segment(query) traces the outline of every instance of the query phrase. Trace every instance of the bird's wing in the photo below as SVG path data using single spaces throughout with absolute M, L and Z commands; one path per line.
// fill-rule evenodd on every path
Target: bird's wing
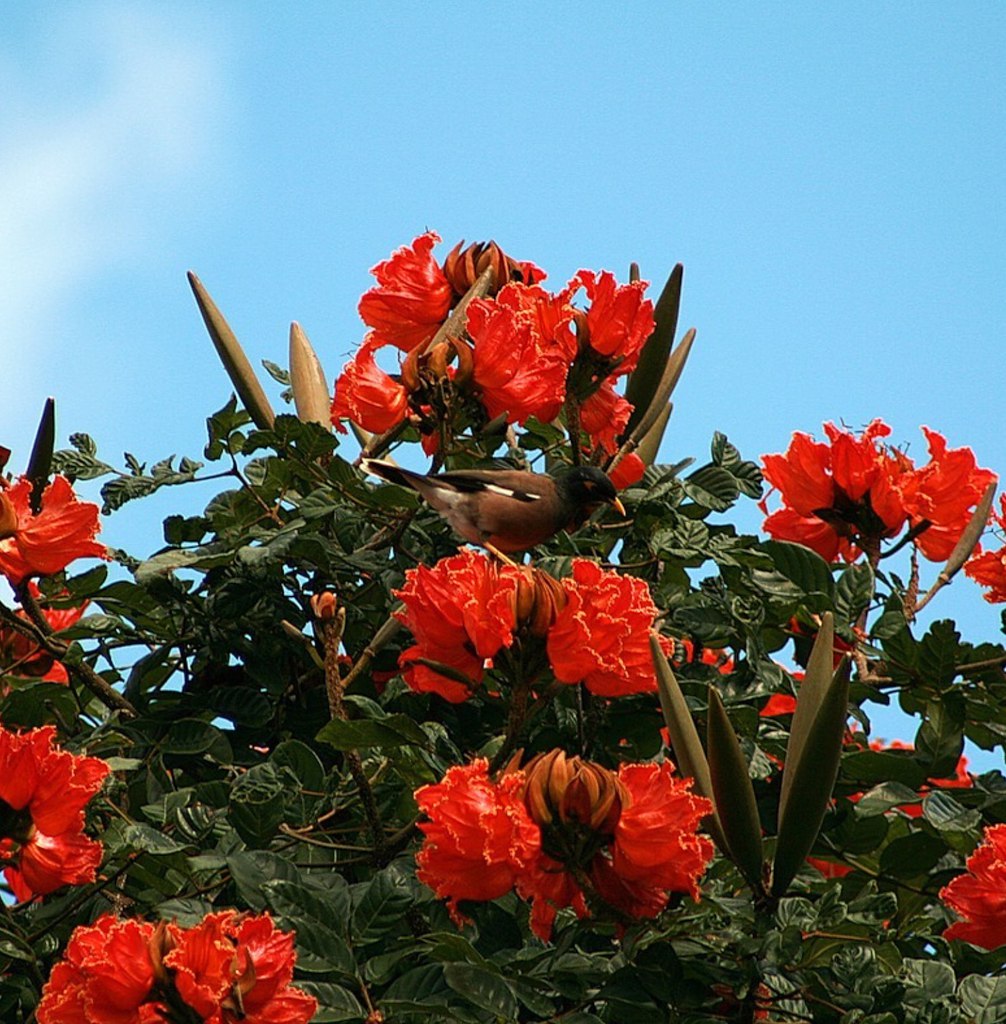
M 521 502 L 532 503 L 544 499 L 553 486 L 551 478 L 546 475 L 513 470 L 470 470 L 468 471 L 448 471 L 433 478 L 462 493 L 473 494 L 486 492 Z

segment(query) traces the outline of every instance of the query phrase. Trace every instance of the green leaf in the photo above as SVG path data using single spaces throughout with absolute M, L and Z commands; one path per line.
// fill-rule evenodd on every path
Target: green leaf
M 358 719 L 350 721 L 332 720 L 319 731 L 316 738 L 340 750 L 351 750 L 365 748 L 391 748 L 403 746 L 416 746 L 428 748 L 430 741 L 424 731 L 408 716 L 401 714 L 393 714 L 379 720 Z
M 219 729 L 200 719 L 186 718 L 172 723 L 165 738 L 161 742 L 161 749 L 166 753 L 182 755 L 195 755 L 207 752 L 223 737 Z
M 712 464 L 708 464 L 696 470 L 683 480 L 683 484 L 686 495 L 698 505 L 719 512 L 727 511 L 737 499 L 739 495 L 737 484 L 732 474 L 722 468 Z
M 957 991 L 964 1012 L 974 1024 L 1001 1024 L 1006 1018 L 1006 977 L 986 977 L 976 974 L 972 974 L 962 979 Z
M 918 655 L 918 667 L 926 682 L 935 687 L 945 688 L 952 682 L 956 674 L 955 666 L 964 659 L 960 657 L 960 636 L 951 620 L 941 620 L 933 623 L 929 630 L 920 643 Z
M 834 601 L 835 585 L 829 565 L 819 554 L 802 545 L 779 541 L 772 540 L 763 542 L 760 546 L 769 556 L 777 571 L 797 586 L 805 595 L 824 597 L 827 602 L 826 607 L 831 607 Z
M 153 855 L 164 855 L 177 853 L 184 850 L 184 846 L 176 842 L 159 830 L 144 824 L 134 824 L 126 827 L 124 831 L 124 841 L 135 850 L 140 850 Z
M 330 1024 L 334 1022 L 363 1020 L 367 1016 L 367 1012 L 352 992 L 333 983 L 296 979 L 295 986 L 318 999 L 319 1008 L 311 1019 L 311 1024 Z
M 477 965 L 458 962 L 449 964 L 444 969 L 444 978 L 450 988 L 473 1004 L 492 1013 L 497 1017 L 506 1021 L 516 1020 L 518 1005 L 515 995 L 508 984 L 498 973 Z
M 387 934 L 400 928 L 405 910 L 412 904 L 412 896 L 399 867 L 391 865 L 373 877 L 356 907 L 352 919 L 352 934 L 355 942 L 364 945 L 382 938 Z
M 301 882 L 300 873 L 295 865 L 285 857 L 263 850 L 236 852 L 227 857 L 227 865 L 241 899 L 258 912 L 264 911 L 268 906 L 267 885 L 279 879 L 294 882 Z
M 855 623 L 863 611 L 867 609 L 873 598 L 875 587 L 875 579 L 873 571 L 866 562 L 849 566 L 842 573 L 837 582 L 835 589 L 835 613 L 839 622 L 850 625 Z

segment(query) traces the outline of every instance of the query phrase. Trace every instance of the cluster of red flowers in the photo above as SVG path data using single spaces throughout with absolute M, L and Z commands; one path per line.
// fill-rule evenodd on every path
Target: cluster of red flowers
M 1006 945 L 1006 825 L 1000 824 L 986 828 L 983 841 L 966 861 L 967 872 L 954 879 L 940 891 L 940 899 L 962 919 L 946 928 L 944 936 L 949 939 L 960 939 L 989 950 Z
M 228 910 L 206 916 L 196 927 L 184 928 L 163 922 L 157 925 L 135 919 L 119 920 L 107 913 L 92 925 L 78 927 L 71 936 L 62 961 L 55 965 L 36 1013 L 39 1024 L 144 1024 L 156 1022 L 222 1024 L 307 1024 L 317 1009 L 317 1000 L 291 984 L 296 957 L 291 934 L 277 931 L 269 915 L 251 916 Z
M 67 479 L 57 474 L 43 492 L 39 513 L 35 513 L 31 506 L 32 482 L 24 476 L 5 489 L 0 489 L 0 573 L 15 585 L 34 575 L 48 575 L 61 571 L 73 560 L 83 557 L 107 558 L 106 547 L 94 540 L 99 529 L 98 506 L 92 503 L 79 501 Z
M 997 479 L 991 471 L 978 467 L 971 448 L 950 449 L 942 435 L 923 426 L 929 449 L 929 462 L 918 468 L 906 454 L 882 442 L 891 429 L 878 418 L 859 435 L 824 424 L 829 443 L 819 443 L 807 434 L 796 432 L 786 453 L 763 456 L 764 478 L 779 492 L 783 507 L 767 515 L 763 528 L 774 538 L 804 544 L 829 561 L 856 559 L 863 550 L 876 554 L 882 541 L 896 537 L 906 525 L 917 532 L 913 541 L 921 553 L 932 561 L 946 561 L 989 484 Z
M 0 625 L 0 674 L 37 679 L 49 682 L 68 683 L 68 676 L 65 667 L 26 636 L 12 627 Z M 89 602 L 85 601 L 80 605 L 63 608 L 42 607 L 40 611 L 53 632 L 59 632 L 75 624 L 82 616 Z M 29 580 L 29 594 L 37 603 L 43 597 L 35 583 Z M 15 615 L 25 621 L 30 621 L 28 614 L 22 609 L 15 609 Z M 5 692 L 5 685 L 0 681 L 0 693 Z
M 1006 544 L 997 550 L 980 552 L 970 559 L 964 569 L 965 573 L 988 590 L 984 595 L 986 602 L 999 603 L 1006 601 Z M 1000 495 L 1000 512 L 993 512 L 993 521 L 1000 530 L 1006 532 L 1006 495 Z
M 554 751 L 534 758 L 522 770 L 511 766 L 497 779 L 490 777 L 485 759 L 449 769 L 443 781 L 417 790 L 416 801 L 430 820 L 419 825 L 426 838 L 417 858 L 417 877 L 447 901 L 452 918 L 460 925 L 459 900 L 493 900 L 513 889 L 532 904 L 531 929 L 543 940 L 550 938 L 557 910 L 571 906 L 579 917 L 606 914 L 620 921 L 655 917 L 665 906 L 671 892 L 683 892 L 699 899 L 698 881 L 713 854 L 712 842 L 696 832 L 703 817 L 711 811 L 711 802 L 690 792 L 692 782 L 673 777 L 671 764 L 624 764 L 616 771 Z
M 657 611 L 644 580 L 604 570 L 590 560 L 574 559 L 572 576 L 558 582 L 537 569 L 501 565 L 468 548 L 430 567 L 421 566 L 407 572 L 405 586 L 395 593 L 406 607 L 397 616 L 412 632 L 417 642 L 399 658 L 407 684 L 417 692 L 434 692 L 454 703 L 464 701 L 481 680 L 486 662 L 514 644 L 515 639 L 544 638 L 546 654 L 556 680 L 565 683 L 581 682 L 598 696 L 612 697 L 657 690 L 648 639 Z M 448 668 L 454 678 L 436 669 L 437 664 Z
M 50 893 L 63 885 L 93 881 L 103 853 L 102 844 L 83 835 L 84 807 L 99 790 L 110 769 L 106 762 L 97 758 L 76 756 L 53 746 L 55 727 L 48 726 L 19 734 L 0 728 L 0 859 L 8 885 L 19 901 Z
M 440 237 L 429 231 L 371 270 L 379 283 L 360 299 L 359 315 L 371 329 L 355 358 L 345 367 L 336 384 L 331 418 L 338 427 L 345 418 L 368 430 L 383 432 L 408 419 L 419 428 L 428 453 L 438 446 L 437 422 L 446 412 L 444 392 L 474 395 L 489 420 L 500 416 L 522 425 L 531 415 L 546 423 L 557 418 L 570 391 L 580 404 L 580 424 L 595 446 L 611 454 L 631 412 L 631 405 L 613 389 L 616 379 L 634 369 L 644 344 L 654 329 L 652 302 L 644 297 L 646 282 L 618 285 L 611 273 L 580 270 L 560 292 L 550 293 L 539 285 L 546 275 L 531 263 L 513 261 L 494 244 L 455 247 L 441 266 L 431 252 Z M 471 301 L 466 310 L 466 336 L 430 345 L 451 310 L 484 269 L 493 267 L 495 280 L 488 296 Z M 374 355 L 384 347 L 395 347 L 402 355 L 399 375 L 395 378 L 378 367 Z M 589 304 L 584 312 L 572 304 L 582 289 Z

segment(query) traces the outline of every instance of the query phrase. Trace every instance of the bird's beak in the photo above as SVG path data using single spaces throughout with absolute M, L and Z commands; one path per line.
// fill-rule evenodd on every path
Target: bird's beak
M 627 515 L 625 507 L 617 496 L 611 501 L 611 506 L 624 517 Z

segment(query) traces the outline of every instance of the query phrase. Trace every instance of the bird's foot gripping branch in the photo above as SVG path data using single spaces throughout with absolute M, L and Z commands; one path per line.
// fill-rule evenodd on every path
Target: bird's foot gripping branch
M 878 419 L 860 431 L 826 425 L 826 442 L 797 432 L 785 452 L 751 463 L 719 432 L 702 465 L 662 440 L 696 332 L 677 333 L 683 269 L 675 267 L 655 301 L 638 272 L 582 271 L 553 289 L 539 267 L 486 242 L 435 255 L 438 237 L 429 231 L 373 267 L 376 284 L 360 299 L 361 345 L 333 382 L 300 324 L 290 325 L 288 369 L 267 364 L 292 404 L 279 414 L 226 318 L 197 277 L 189 275 L 200 313 L 237 395 L 209 418 L 203 457 L 108 464 L 84 433 L 56 452 L 54 404 L 47 403 L 31 453 L 0 452 L 0 570 L 10 587 L 0 602 L 0 859 L 7 885 L 0 931 L 0 1018 L 42 1024 L 304 1024 L 308 1021 L 599 1024 L 765 1020 L 875 1023 L 992 1021 L 1005 1018 L 1006 781 L 998 770 L 972 774 L 962 744 L 1000 752 L 1006 731 L 1006 649 L 997 642 L 964 640 L 948 613 L 971 584 L 947 588 L 962 568 L 996 601 L 1006 598 L 993 473 L 927 426 L 928 457 L 911 460 Z M 103 515 L 162 489 L 215 479 L 220 493 L 163 520 L 163 545 L 144 559 L 104 546 L 89 481 L 100 480 Z M 912 742 L 878 740 L 870 713 L 895 699 L 915 721 Z M 730 512 L 740 500 L 763 500 L 766 538 L 739 533 Z M 946 617 L 918 625 L 942 601 Z

